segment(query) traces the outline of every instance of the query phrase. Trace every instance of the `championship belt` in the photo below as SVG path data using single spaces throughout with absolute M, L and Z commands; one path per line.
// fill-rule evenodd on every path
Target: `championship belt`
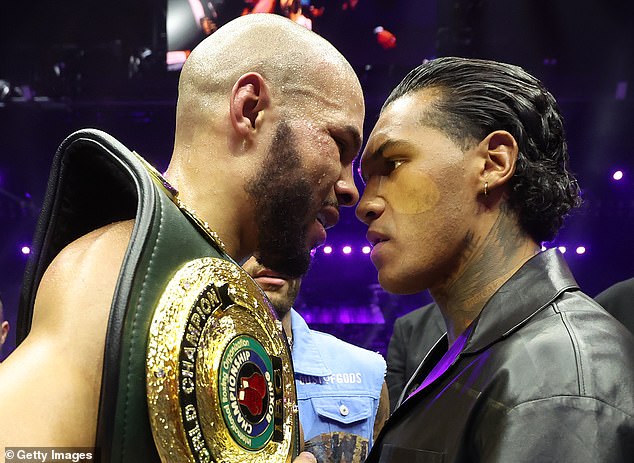
M 93 230 L 119 220 L 134 219 L 134 229 L 120 272 L 110 311 L 102 377 L 96 444 L 100 462 L 290 462 L 298 453 L 299 439 L 296 397 L 290 352 L 282 328 L 265 296 L 254 281 L 224 251 L 218 236 L 178 199 L 178 193 L 148 163 L 106 133 L 90 128 L 73 133 L 62 143 L 54 159 L 46 195 L 22 289 L 17 339 L 20 343 L 30 331 L 33 306 L 40 279 L 53 258 L 67 244 Z
M 285 343 L 278 334 L 280 330 L 270 313 L 270 306 L 253 280 L 240 268 L 225 260 L 211 257 L 195 260 L 183 266 L 169 282 L 154 314 L 149 336 L 147 364 L 147 386 L 150 417 L 154 438 L 163 461 L 289 462 L 295 406 L 289 398 L 295 396 L 293 375 Z
M 167 284 L 155 310 L 148 337 L 146 370 L 147 397 L 152 432 L 162 462 L 225 462 L 229 463 L 290 462 L 297 453 L 298 446 L 296 393 L 290 352 L 283 336 L 282 326 L 263 292 L 250 276 L 234 262 L 218 257 L 203 257 L 189 262 L 182 266 Z M 219 237 L 189 209 L 177 199 L 177 193 L 157 171 L 141 159 L 154 177 L 169 190 L 169 195 L 191 221 L 202 229 L 215 244 L 224 249 Z

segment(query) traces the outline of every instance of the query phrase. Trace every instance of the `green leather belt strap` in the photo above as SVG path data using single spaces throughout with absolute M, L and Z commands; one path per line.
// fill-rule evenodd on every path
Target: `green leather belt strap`
M 168 189 L 149 173 L 139 158 L 111 136 L 98 130 L 86 129 L 71 134 L 61 145 L 54 159 L 46 197 L 34 240 L 34 251 L 25 273 L 19 314 L 18 343 L 25 338 L 30 329 L 36 291 L 44 271 L 58 252 L 71 242 L 90 231 L 118 220 L 135 219 L 134 231 L 122 266 L 111 308 L 105 353 L 96 443 L 102 462 L 139 462 L 160 461 L 153 440 L 148 419 L 145 382 L 145 359 L 147 336 L 155 305 L 166 282 L 182 264 L 198 257 L 213 256 L 231 260 L 171 201 Z
M 185 263 L 200 257 L 211 256 L 229 259 L 212 245 L 169 198 L 154 179 L 154 191 L 155 199 L 151 213 L 152 223 L 143 245 L 143 249 L 137 261 L 124 265 L 124 271 L 134 265 L 134 278 L 129 292 L 121 346 L 117 401 L 110 461 L 132 462 L 147 461 L 148 456 L 155 453 L 147 411 L 145 373 L 146 348 L 149 328 L 155 308 L 167 281 Z
M 160 460 L 154 441 L 148 410 L 146 383 L 146 358 L 150 328 L 159 301 L 172 277 L 186 264 L 201 258 L 217 258 L 246 275 L 223 251 L 213 232 L 190 213 L 175 204 L 174 191 L 163 178 L 138 156 L 106 133 L 97 130 L 87 129 L 72 134 L 60 146 L 54 159 L 43 209 L 38 222 L 32 255 L 27 266 L 21 297 L 17 338 L 20 343 L 30 330 L 36 292 L 43 274 L 52 260 L 65 246 L 89 232 L 117 221 L 134 219 L 134 228 L 120 271 L 110 311 L 106 340 L 96 439 L 97 452 L 102 462 L 152 462 Z M 267 449 L 277 451 L 278 461 L 286 461 L 297 454 L 299 437 L 291 359 L 287 344 L 283 340 L 277 353 L 284 367 L 286 393 L 278 399 L 285 416 L 284 445 Z M 283 334 L 273 322 L 272 310 L 251 278 L 248 283 L 263 298 L 256 305 L 269 319 L 266 335 L 280 338 Z M 263 358 L 271 354 L 262 351 Z M 218 373 L 211 369 L 212 376 Z

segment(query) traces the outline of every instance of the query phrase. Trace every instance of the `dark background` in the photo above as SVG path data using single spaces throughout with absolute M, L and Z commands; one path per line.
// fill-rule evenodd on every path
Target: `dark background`
M 388 93 L 410 69 L 425 60 L 446 54 L 493 59 L 516 63 L 543 80 L 560 102 L 566 123 L 572 166 L 583 188 L 584 205 L 571 216 L 558 238 L 547 246 L 567 246 L 566 256 L 582 288 L 592 296 L 616 281 L 634 276 L 633 226 L 634 222 L 634 58 L 633 8 L 630 1 L 558 0 L 401 1 L 360 0 L 356 8 L 344 10 L 342 1 L 311 2 L 324 8 L 324 15 L 313 19 L 313 29 L 334 43 L 355 67 L 367 95 L 366 138 Z M 19 287 L 26 259 L 19 248 L 29 244 L 42 201 L 51 159 L 62 138 L 79 128 L 94 127 L 107 131 L 162 169 L 172 153 L 177 72 L 168 72 L 164 64 L 166 2 L 116 0 L 107 2 L 67 0 L 63 2 L 35 1 L 3 5 L 0 14 L 0 142 L 0 292 L 12 330 L 4 355 L 13 348 Z M 297 305 L 312 326 L 384 353 L 394 318 L 430 300 L 426 293 L 402 298 L 384 293 L 376 284 L 376 272 L 367 255 L 360 252 L 366 230 L 350 210 L 343 211 L 341 223 L 329 233 L 328 243 L 335 249 L 329 256 L 318 250 Z M 380 25 L 396 35 L 397 47 L 386 50 L 380 47 L 372 30 Z M 214 2 L 226 10 L 240 10 L 244 2 Z M 625 172 L 620 183 L 610 178 L 616 168 Z M 340 253 L 344 243 L 354 248 L 350 256 Z M 587 253 L 578 256 L 573 250 L 583 244 Z M 218 26 L 231 18 L 219 16 Z

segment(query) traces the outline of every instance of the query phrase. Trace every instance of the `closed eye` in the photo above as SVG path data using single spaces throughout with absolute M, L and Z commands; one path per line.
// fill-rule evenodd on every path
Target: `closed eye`
M 336 144 L 342 162 L 347 165 L 352 163 L 354 159 L 357 155 L 361 145 L 361 136 L 358 129 L 351 125 L 339 128 L 331 128 L 328 130 L 331 137 Z
M 337 146 L 340 156 L 342 159 L 346 151 L 346 146 L 344 142 L 339 139 L 337 139 L 335 138 L 334 140 Z

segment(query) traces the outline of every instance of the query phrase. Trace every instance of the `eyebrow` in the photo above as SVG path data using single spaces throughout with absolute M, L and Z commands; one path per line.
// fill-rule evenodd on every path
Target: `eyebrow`
M 367 177 L 363 171 L 363 165 L 369 162 L 375 162 L 379 158 L 383 157 L 383 153 L 387 150 L 393 148 L 410 148 L 414 145 L 406 141 L 400 140 L 392 140 L 385 140 L 378 148 L 368 153 L 365 157 L 359 164 L 359 171 L 362 178 L 364 182 L 367 182 Z

